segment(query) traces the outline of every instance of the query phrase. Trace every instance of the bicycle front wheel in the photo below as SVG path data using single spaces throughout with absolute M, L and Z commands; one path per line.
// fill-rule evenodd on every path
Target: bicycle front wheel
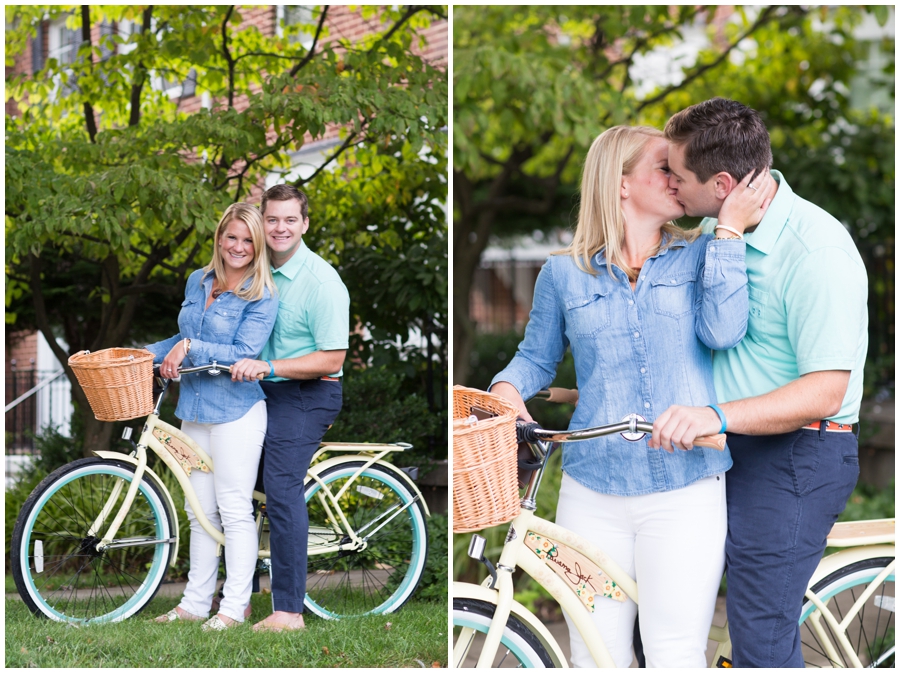
M 417 493 L 401 478 L 392 471 L 379 465 L 370 465 L 354 478 L 365 462 L 350 461 L 331 467 L 307 484 L 305 493 L 310 525 L 308 555 L 306 609 L 326 619 L 393 612 L 403 605 L 415 591 L 424 571 L 427 554 L 427 533 L 423 506 Z
M 484 644 L 484 639 L 493 618 L 495 606 L 489 603 L 473 599 L 455 598 L 453 602 L 453 635 L 454 641 L 452 667 L 457 668 L 475 667 Z M 536 634 L 514 615 L 510 615 L 501 637 L 501 642 L 491 668 L 555 668 L 553 660 Z
M 894 602 L 894 574 L 892 570 L 885 580 L 874 586 L 873 581 L 893 562 L 893 558 L 884 557 L 863 560 L 839 569 L 816 584 L 812 590 L 840 624 L 847 620 L 843 633 L 863 667 L 895 667 Z M 822 617 L 820 612 L 811 601 L 806 600 L 803 605 L 800 619 L 802 651 L 807 667 L 853 667 L 854 663 L 832 627 Z M 868 589 L 873 589 L 868 596 L 864 596 Z
M 141 481 L 133 503 L 111 545 L 102 551 L 95 547 L 115 516 L 135 475 L 133 466 L 123 461 L 89 458 L 75 461 L 58 469 L 46 477 L 29 496 L 15 524 L 11 546 L 12 573 L 19 593 L 33 613 L 55 620 L 82 624 L 121 621 L 136 614 L 153 598 L 164 578 L 174 548 L 172 514 L 156 486 L 145 479 Z

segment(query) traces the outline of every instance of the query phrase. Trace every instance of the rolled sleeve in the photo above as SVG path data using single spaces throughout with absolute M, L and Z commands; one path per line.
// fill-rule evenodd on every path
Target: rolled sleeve
M 313 298 L 310 310 L 315 315 L 315 319 L 310 321 L 310 328 L 317 350 L 321 351 L 338 350 L 346 350 L 349 345 L 349 294 L 345 286 L 340 280 L 321 283 Z
M 702 281 L 698 298 L 699 305 L 695 315 L 695 330 L 698 338 L 712 350 L 725 350 L 733 347 L 740 342 L 746 333 L 749 315 L 749 296 L 746 266 L 746 244 L 740 239 L 711 239 L 707 243 L 698 276 Z
M 547 261 L 542 268 L 538 276 L 535 287 L 533 305 L 523 339 L 514 358 L 504 369 L 493 378 L 491 385 L 503 381 L 512 384 L 526 401 L 554 380 L 558 366 L 564 355 L 569 343 L 565 335 L 565 316 L 554 287 L 551 266 L 552 259 Z
M 145 349 L 153 353 L 154 357 L 153 364 L 160 364 L 165 357 L 177 343 L 181 341 L 184 337 L 179 333 L 168 339 L 144 346 Z

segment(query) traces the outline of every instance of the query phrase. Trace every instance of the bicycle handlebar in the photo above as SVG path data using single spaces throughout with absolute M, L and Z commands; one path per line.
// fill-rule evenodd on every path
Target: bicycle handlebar
M 624 437 L 630 441 L 638 441 L 648 434 L 652 433 L 653 424 L 633 419 L 616 423 L 578 430 L 567 431 L 545 430 L 536 423 L 530 423 L 516 422 L 517 442 L 533 443 L 537 441 L 557 442 L 562 443 L 586 440 L 618 433 L 636 435 L 632 437 Z M 725 447 L 726 437 L 723 433 L 711 436 L 695 438 L 693 445 L 722 451 Z
M 179 367 L 178 374 L 197 373 L 207 371 L 214 376 L 222 372 L 231 373 L 231 366 L 218 364 L 215 360 L 209 364 L 192 367 Z M 154 367 L 154 374 L 158 376 L 160 364 L 156 364 Z

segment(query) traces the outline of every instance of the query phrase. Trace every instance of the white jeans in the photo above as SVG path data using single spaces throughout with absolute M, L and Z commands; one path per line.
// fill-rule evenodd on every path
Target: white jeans
M 258 541 L 252 510 L 252 496 L 267 426 L 266 401 L 259 401 L 238 421 L 218 424 L 201 424 L 184 421 L 181 428 L 213 459 L 214 472 L 207 473 L 193 469 L 190 479 L 204 513 L 216 529 L 225 532 L 225 557 L 227 576 L 219 612 L 239 622 L 244 621 L 244 612 L 250 601 L 253 575 L 257 559 Z M 217 543 L 200 525 L 187 499 L 185 505 L 190 525 L 190 568 L 187 585 L 179 607 L 202 618 L 208 616 L 216 586 L 218 571 Z
M 557 514 L 557 523 L 579 534 L 607 553 L 628 575 L 637 580 L 639 589 L 641 635 L 647 667 L 706 667 L 706 646 L 724 566 L 724 549 L 727 526 L 725 476 L 721 474 L 700 480 L 684 488 L 673 491 L 636 496 L 617 496 L 595 493 L 564 474 L 561 486 Z M 591 617 L 618 667 L 627 668 L 633 661 L 632 646 L 634 622 L 638 607 L 631 599 L 621 603 L 600 595 L 595 598 L 595 611 Z M 577 667 L 596 667 L 586 645 L 570 617 L 565 614 L 570 634 L 572 664 Z

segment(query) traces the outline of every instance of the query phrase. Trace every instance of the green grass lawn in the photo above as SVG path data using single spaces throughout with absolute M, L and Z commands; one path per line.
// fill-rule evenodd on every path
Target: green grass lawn
M 179 598 L 157 597 L 140 615 L 120 623 L 78 628 L 33 616 L 20 600 L 6 599 L 5 643 L 7 668 L 30 667 L 195 667 L 417 667 L 448 666 L 448 617 L 446 603 L 413 600 L 394 614 L 334 622 L 307 616 L 307 630 L 299 632 L 254 633 L 248 626 L 268 615 L 272 607 L 270 595 L 253 594 L 253 615 L 243 626 L 222 632 L 204 633 L 197 622 L 152 623 L 152 618 L 173 608 Z

